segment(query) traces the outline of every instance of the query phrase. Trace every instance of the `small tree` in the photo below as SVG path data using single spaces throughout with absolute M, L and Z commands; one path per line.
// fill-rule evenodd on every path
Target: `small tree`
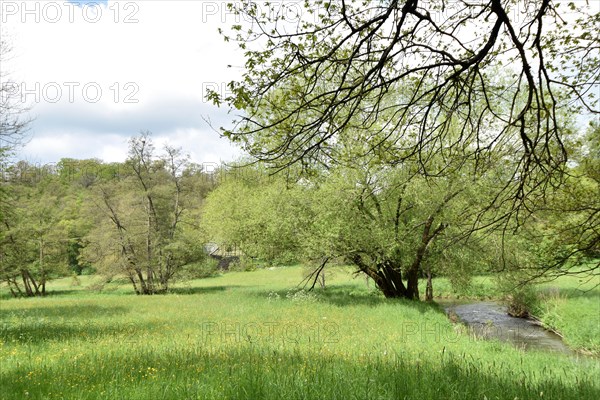
M 91 215 L 97 220 L 97 225 L 88 235 L 89 244 L 83 252 L 84 258 L 95 265 L 102 272 L 108 275 L 125 274 L 138 294 L 153 294 L 168 291 L 170 283 L 182 266 L 202 257 L 201 247 L 184 228 L 184 215 L 187 209 L 198 206 L 198 200 L 190 190 L 188 180 L 183 173 L 188 164 L 187 158 L 182 156 L 180 150 L 166 146 L 164 155 L 157 158 L 148 132 L 130 140 L 129 157 L 123 167 L 123 175 L 120 180 L 97 184 L 93 189 Z
M 62 223 L 64 207 L 64 188 L 52 181 L 52 176 L 34 186 L 22 185 L 14 185 L 10 201 L 12 206 L 8 217 L 3 221 L 0 251 L 0 280 L 6 282 L 13 296 L 44 296 L 46 292 L 46 284 L 49 279 L 65 274 L 67 267 L 67 235 Z
M 457 179 L 437 178 L 426 179 L 412 174 L 405 169 L 371 171 L 345 168 L 332 174 L 314 193 L 315 218 L 310 228 L 309 252 L 322 258 L 342 257 L 357 268 L 358 272 L 370 277 L 386 297 L 420 298 L 418 283 L 421 277 L 428 277 L 430 287 L 426 294 L 427 300 L 432 298 L 431 276 L 433 272 L 462 273 L 471 268 L 469 265 L 452 263 L 453 253 L 446 251 L 453 246 L 461 246 L 466 253 L 471 248 L 465 244 L 464 233 L 468 229 L 471 216 L 468 212 L 473 200 L 469 198 L 471 190 Z M 446 265 L 436 265 L 446 258 Z

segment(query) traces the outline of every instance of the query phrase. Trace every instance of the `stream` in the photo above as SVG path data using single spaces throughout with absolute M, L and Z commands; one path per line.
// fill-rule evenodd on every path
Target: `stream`
M 575 353 L 564 344 L 560 336 L 545 329 L 533 320 L 513 317 L 507 314 L 506 306 L 495 302 L 455 303 L 442 301 L 438 303 L 445 309 L 448 315 L 455 315 L 462 322 L 470 328 L 476 336 L 509 342 L 520 348 L 546 350 L 570 354 Z

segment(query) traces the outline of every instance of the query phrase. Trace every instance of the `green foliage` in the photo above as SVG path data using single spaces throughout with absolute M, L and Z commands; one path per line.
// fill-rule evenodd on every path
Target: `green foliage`
M 193 192 L 199 188 L 197 181 L 203 178 L 202 174 L 190 173 L 188 160 L 177 150 L 166 146 L 164 156 L 156 157 L 149 133 L 130 139 L 130 156 L 122 168 L 120 179 L 100 183 L 91 188 L 87 212 L 94 225 L 87 235 L 87 244 L 82 257 L 108 277 L 124 274 L 130 281 L 137 294 L 150 294 L 167 291 L 170 283 L 185 265 L 202 261 L 206 256 L 203 251 L 200 233 L 195 220 L 202 199 Z
M 235 272 L 247 272 L 256 270 L 257 266 L 260 261 L 254 260 L 248 257 L 243 256 L 236 259 L 231 260 L 231 261 L 228 265 L 228 270 Z
M 386 296 L 419 298 L 416 282 L 425 272 L 449 276 L 454 284 L 467 286 L 471 275 L 488 269 L 502 258 L 502 252 L 496 250 L 499 239 L 493 232 L 473 232 L 479 204 L 486 201 L 489 191 L 487 177 L 476 180 L 457 173 L 451 176 L 429 177 L 421 175 L 417 165 L 406 164 L 392 168 L 376 163 L 369 165 L 353 165 L 349 163 L 311 177 L 303 177 L 292 183 L 281 175 L 269 176 L 259 167 L 236 170 L 237 175 L 224 180 L 208 197 L 203 210 L 203 223 L 209 238 L 225 249 L 229 247 L 239 248 L 245 259 L 265 260 L 269 264 L 288 264 L 302 259 L 317 266 L 337 259 L 352 264 L 361 272 L 373 279 Z M 410 289 L 400 289 L 401 282 L 390 282 L 390 269 L 404 276 Z
M 66 189 L 51 177 L 46 177 L 35 184 L 12 186 L 6 201 L 9 206 L 2 225 L 0 260 L 0 280 L 6 283 L 14 296 L 45 296 L 46 281 L 67 273 L 67 262 L 68 234 L 66 224 L 69 219 L 65 204 Z
M 139 291 L 148 293 L 167 289 L 169 280 L 185 277 L 178 270 L 189 263 L 202 263 L 206 257 L 203 247 L 204 239 L 200 224 L 200 207 L 204 198 L 214 185 L 214 181 L 195 165 L 191 164 L 178 150 L 166 147 L 164 156 L 155 157 L 148 135 L 132 139 L 132 155 L 126 163 L 104 163 L 99 160 L 85 160 L 63 159 L 54 166 L 39 167 L 21 160 L 3 171 L 3 181 L 0 187 L 0 280 L 9 285 L 15 295 L 43 295 L 45 284 L 49 279 L 74 273 L 79 275 L 100 271 L 108 281 L 117 276 L 127 276 Z M 150 277 L 142 286 L 140 276 Z
M 528 317 L 537 307 L 538 299 L 535 290 L 529 286 L 522 286 L 512 292 L 507 298 L 508 314 L 515 317 L 524 318 Z
M 600 210 L 597 159 L 598 123 L 589 130 L 586 158 L 571 148 L 575 116 L 595 113 L 599 101 L 592 87 L 599 70 L 598 15 L 590 3 L 570 3 L 567 10 L 545 0 L 520 11 L 518 19 L 512 13 L 513 2 L 468 3 L 448 13 L 446 2 L 380 2 L 374 5 L 355 0 L 336 4 L 325 1 L 298 5 L 305 15 L 292 34 L 278 28 L 284 17 L 269 4 L 267 13 L 252 7 L 230 8 L 241 19 L 223 34 L 226 41 L 235 41 L 245 53 L 246 69 L 242 78 L 229 84 L 229 95 L 222 97 L 213 91 L 208 97 L 217 104 L 225 102 L 245 115 L 223 134 L 242 145 L 251 156 L 278 170 L 300 169 L 311 185 L 332 186 L 315 195 L 329 210 L 313 210 L 314 231 L 301 237 L 311 260 L 352 255 L 353 261 L 363 272 L 372 271 L 373 280 L 390 264 L 388 277 L 396 272 L 411 275 L 426 272 L 447 274 L 455 285 L 467 287 L 470 274 L 488 269 L 530 269 L 528 278 L 565 270 L 600 254 L 598 233 Z M 405 196 L 412 209 L 399 208 L 407 224 L 394 224 L 394 203 L 400 189 L 393 187 L 390 170 L 400 170 L 410 184 Z M 435 212 L 435 226 L 427 228 L 426 221 L 448 193 L 451 181 L 469 188 L 441 212 Z M 243 229 L 252 237 L 270 237 L 259 222 Z M 253 254 L 266 248 L 262 242 L 243 244 Z M 344 177 L 344 168 L 365 172 L 365 176 Z M 467 42 L 455 32 L 465 25 L 471 34 Z M 248 242 L 243 233 L 230 231 L 227 238 Z M 414 282 L 407 296 L 419 297 Z M 397 275 L 390 296 L 401 282 Z
M 584 135 L 574 135 L 569 144 L 573 161 L 561 185 L 553 190 L 545 190 L 531 206 L 531 217 L 518 230 L 518 235 L 535 256 L 534 267 L 530 268 L 530 277 L 549 276 L 559 276 L 565 273 L 578 273 L 583 265 L 592 278 L 600 269 L 600 178 L 600 155 L 599 151 L 600 135 L 600 123 L 591 123 Z
M 248 168 L 243 170 L 233 170 L 230 175 L 226 174 L 222 177 L 223 181 L 216 190 L 210 193 L 203 208 L 202 221 L 210 240 L 215 242 L 222 248 L 240 248 L 245 260 L 251 259 L 264 260 L 269 264 L 292 264 L 301 256 L 302 238 L 302 231 L 311 220 L 303 188 L 286 182 L 281 176 L 270 177 L 261 169 Z
M 226 41 L 234 41 L 243 51 L 246 61 L 244 74 L 236 81 L 230 81 L 228 95 L 219 96 L 214 90 L 208 97 L 216 104 L 228 103 L 232 107 L 243 111 L 238 123 L 223 130 L 225 135 L 242 145 L 253 157 L 282 169 L 295 165 L 311 174 L 350 160 L 368 164 L 374 160 L 395 166 L 408 162 L 418 164 L 423 174 L 436 176 L 457 168 L 466 173 L 485 172 L 494 163 L 504 170 L 494 189 L 505 209 L 519 214 L 548 187 L 556 185 L 568 159 L 564 115 L 596 114 L 598 101 L 595 85 L 600 63 L 598 31 L 600 18 L 592 2 L 570 2 L 568 8 L 548 1 L 530 3 L 515 15 L 516 2 L 493 1 L 453 7 L 440 0 L 421 2 L 378 2 L 348 1 L 337 3 L 318 0 L 297 5 L 301 18 L 291 33 L 284 28 L 286 16 L 275 3 L 269 3 L 262 9 L 230 6 L 231 12 L 239 18 L 228 30 L 221 31 Z M 459 158 L 468 171 L 450 161 Z M 463 28 L 470 32 L 467 36 L 455 34 Z
M 533 314 L 546 326 L 559 332 L 567 344 L 587 354 L 600 355 L 600 339 L 598 332 L 600 309 L 600 279 L 596 277 L 590 279 L 586 271 L 586 266 L 578 267 L 579 273 L 563 276 L 541 285 L 538 290 L 538 296 L 539 300 Z
M 201 261 L 183 265 L 177 275 L 178 280 L 188 281 L 189 280 L 207 278 L 216 276 L 218 273 L 217 265 L 218 267 L 218 261 L 212 258 L 207 257 Z

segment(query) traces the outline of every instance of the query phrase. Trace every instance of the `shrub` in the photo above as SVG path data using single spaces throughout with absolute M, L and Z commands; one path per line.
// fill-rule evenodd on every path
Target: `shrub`
M 215 259 L 211 258 L 207 258 L 203 260 L 204 261 L 189 264 L 184 266 L 179 272 L 178 277 L 183 280 L 192 279 L 200 279 L 204 278 L 211 277 L 217 274 L 219 261 Z
M 527 286 L 519 286 L 506 296 L 507 307 L 508 314 L 515 317 L 526 318 L 537 308 L 538 299 L 535 291 L 531 286 L 525 285 Z

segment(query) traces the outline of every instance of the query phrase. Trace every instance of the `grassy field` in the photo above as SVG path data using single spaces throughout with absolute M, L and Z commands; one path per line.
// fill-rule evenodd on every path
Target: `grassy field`
M 461 325 L 451 324 L 437 305 L 384 299 L 365 285 L 364 279 L 354 279 L 341 269 L 328 278 L 328 289 L 309 293 L 294 289 L 303 274 L 300 267 L 234 272 L 218 277 L 195 281 L 179 286 L 170 295 L 145 297 L 132 295 L 129 286 L 113 285 L 100 294 L 84 289 L 93 278 L 83 277 L 80 286 L 72 286 L 71 278 L 53 282 L 49 288 L 58 294 L 42 299 L 3 299 L 0 308 L 0 392 L 3 399 L 395 399 L 600 399 L 600 366 L 597 358 L 520 350 L 503 343 L 479 340 L 469 335 Z M 549 315 L 559 316 L 566 329 L 577 331 L 576 316 L 565 315 L 583 305 L 598 307 L 598 291 L 576 300 L 590 303 L 571 303 L 572 292 L 549 288 L 547 298 L 556 302 Z M 600 332 L 592 326 L 591 340 L 598 340 Z M 446 284 L 441 280 L 435 283 L 442 290 Z

